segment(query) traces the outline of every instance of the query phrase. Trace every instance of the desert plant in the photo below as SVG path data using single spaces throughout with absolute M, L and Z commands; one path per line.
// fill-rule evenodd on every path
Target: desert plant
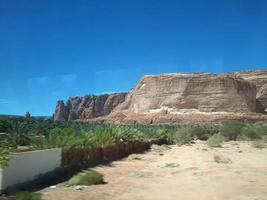
M 259 132 L 258 132 L 256 127 L 253 125 L 248 125 L 242 128 L 242 135 L 248 138 L 249 139 L 253 139 L 251 140 L 255 139 L 259 139 L 261 136 Z
M 220 133 L 216 134 L 210 137 L 209 138 L 207 142 L 208 146 L 213 147 L 221 147 L 221 145 L 225 138 L 220 134 L 218 134 Z
M 0 141 L 0 167 L 4 167 L 8 166 L 8 164 L 10 159 L 10 155 L 11 149 L 7 141 L 5 139 L 4 141 Z
M 236 121 L 227 121 L 223 122 L 221 127 L 220 128 L 220 133 L 225 137 L 230 140 L 236 140 L 237 138 L 241 133 L 241 131 L 244 125 L 243 123 Z
M 266 145 L 264 141 L 262 140 L 256 140 L 252 142 L 252 147 L 261 149 L 266 147 Z
M 214 160 L 217 164 L 218 163 L 228 164 L 232 162 L 230 158 L 220 155 L 215 154 L 214 156 Z
M 14 200 L 41 200 L 41 194 L 39 193 L 30 192 L 26 191 L 19 191 L 21 192 L 17 192 L 15 195 L 15 196 Z
M 100 173 L 95 171 L 88 171 L 90 172 L 85 172 L 79 173 L 79 174 L 72 177 L 68 182 L 71 185 L 87 185 L 100 184 L 104 183 L 103 176 L 104 175 Z
M 267 143 L 267 135 L 263 135 L 265 136 L 262 136 L 262 140 L 266 143 Z
M 180 146 L 182 145 L 190 142 L 192 138 L 191 134 L 191 130 L 190 128 L 182 127 L 183 128 L 179 128 L 176 132 L 175 134 L 174 132 L 173 139 L 174 143 L 175 143 Z
M 211 136 L 219 132 L 218 127 L 218 125 L 200 125 L 192 127 L 191 132 L 192 136 L 193 136 L 201 140 L 206 140 Z

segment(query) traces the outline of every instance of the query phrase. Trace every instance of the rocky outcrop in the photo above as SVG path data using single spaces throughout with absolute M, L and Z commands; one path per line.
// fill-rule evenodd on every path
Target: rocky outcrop
M 141 113 L 161 113 L 163 112 L 175 114 L 175 113 L 196 111 L 199 112 L 256 112 L 256 86 L 248 81 L 226 75 L 220 75 L 203 73 L 199 74 L 185 73 L 174 73 L 176 74 L 150 75 L 144 76 L 134 89 L 129 94 L 124 102 L 115 109 L 118 110 L 127 110 L 128 112 Z
M 108 115 L 115 107 L 124 101 L 127 93 L 115 93 L 113 94 L 105 94 L 97 96 L 93 95 L 89 95 L 82 97 L 72 97 L 67 100 L 66 104 L 62 101 L 58 101 L 57 103 L 56 110 L 54 116 L 54 120 L 64 120 L 68 121 L 73 120 L 80 120 L 94 118 L 96 117 Z
M 267 107 L 266 91 L 267 75 L 267 70 L 263 70 L 264 69 L 260 70 L 244 71 L 243 71 L 231 73 L 230 75 L 240 77 L 245 80 L 249 81 L 256 85 L 257 91 L 256 98 L 257 112 L 261 112 L 266 113 Z
M 257 110 L 260 112 L 267 113 L 267 83 L 265 83 L 259 90 L 257 93 L 256 97 L 257 105 Z
M 143 76 L 136 86 L 128 93 L 107 94 L 98 96 L 70 97 L 65 104 L 63 101 L 58 101 L 54 118 L 56 120 L 73 120 L 114 123 L 143 123 L 147 124 L 158 123 L 202 123 L 215 122 L 228 119 L 249 120 L 247 121 L 267 120 L 267 70 L 256 70 L 252 71 L 246 71 L 221 74 L 197 73 L 179 73 Z
M 259 70 L 243 71 L 241 71 L 230 73 L 228 74 L 235 77 L 239 77 L 243 79 L 251 82 L 256 85 L 257 91 L 258 92 L 262 86 L 266 83 L 267 83 L 267 69 L 263 69 Z

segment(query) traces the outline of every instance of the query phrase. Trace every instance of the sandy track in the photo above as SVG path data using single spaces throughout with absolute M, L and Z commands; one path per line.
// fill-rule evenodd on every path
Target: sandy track
M 267 149 L 260 150 L 250 147 L 250 144 L 246 142 L 229 142 L 224 144 L 223 148 L 210 149 L 204 142 L 198 141 L 190 146 L 169 146 L 172 148 L 162 152 L 163 156 L 156 152 L 148 152 L 140 155 L 141 160 L 126 159 L 114 162 L 109 166 L 99 166 L 94 169 L 104 174 L 107 184 L 90 186 L 80 191 L 76 191 L 72 188 L 66 187 L 62 184 L 58 185 L 56 189 L 46 189 L 42 191 L 45 200 L 125 200 L 134 200 L 139 199 L 152 200 L 169 200 L 173 199 L 190 200 L 223 200 L 227 199 L 244 200 L 267 200 Z M 230 158 L 232 162 L 228 164 L 214 162 L 214 154 Z

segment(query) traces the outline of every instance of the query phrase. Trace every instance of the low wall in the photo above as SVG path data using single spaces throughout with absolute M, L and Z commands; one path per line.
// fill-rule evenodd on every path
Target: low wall
M 8 166 L 0 169 L 0 191 L 4 190 L 11 186 L 35 179 L 40 175 L 44 174 L 48 172 L 52 171 L 61 166 L 61 148 L 55 148 L 57 149 L 52 149 L 36 151 L 25 152 L 15 153 L 12 154 L 11 159 Z
M 125 143 L 120 143 L 98 148 L 90 148 L 62 149 L 60 148 L 36 151 L 13 153 L 8 167 L 0 168 L 0 193 L 9 189 L 25 186 L 27 188 L 32 186 L 26 184 L 32 182 L 36 185 L 34 180 L 41 181 L 46 179 L 65 178 L 74 173 L 89 166 L 93 166 L 105 162 L 109 162 L 120 159 L 134 153 L 140 153 L 149 149 L 152 144 L 165 144 L 166 140 L 152 140 L 148 141 L 132 141 Z M 52 172 L 54 170 L 58 172 Z M 48 175 L 51 172 L 53 174 Z
M 104 147 L 98 148 L 87 148 L 67 149 L 63 149 L 62 154 L 62 159 L 61 168 L 66 172 L 78 171 L 78 170 L 104 162 L 109 162 L 120 159 L 129 155 L 133 153 L 140 153 L 145 151 L 149 149 L 152 144 L 166 144 L 165 140 L 156 139 L 158 140 L 142 141 L 132 141 L 125 143 L 121 143 L 110 145 Z

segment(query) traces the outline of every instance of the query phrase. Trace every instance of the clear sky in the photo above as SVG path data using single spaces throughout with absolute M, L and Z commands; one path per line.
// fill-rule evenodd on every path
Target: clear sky
M 87 94 L 99 94 L 108 92 L 127 91 L 134 86 L 143 74 L 152 74 L 183 71 L 192 72 L 198 71 L 219 72 L 267 67 L 267 0 L 140 0 L 0 0 L 0 114 L 24 114 L 27 110 L 33 115 L 51 115 L 55 108 L 56 101 L 60 99 L 66 100 L 70 96 L 81 96 Z

